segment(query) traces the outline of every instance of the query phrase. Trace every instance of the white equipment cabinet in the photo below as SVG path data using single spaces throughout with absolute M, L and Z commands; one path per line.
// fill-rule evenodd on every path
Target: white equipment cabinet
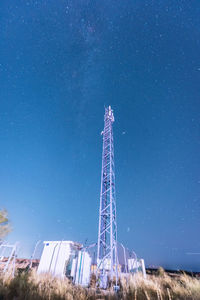
M 37 273 L 39 274 L 44 273 L 50 273 L 54 276 L 57 276 L 63 278 L 66 276 L 67 269 L 70 265 L 71 264 L 71 260 L 76 256 L 80 247 L 80 245 L 71 241 L 44 241 L 44 247 L 40 261 Z
M 90 282 L 91 268 L 91 258 L 87 251 L 79 251 L 77 261 L 75 276 L 75 281 L 74 279 L 75 284 L 79 284 L 83 286 L 88 286 Z
M 145 266 L 144 259 L 138 259 L 140 260 L 134 259 L 130 258 L 132 259 L 128 259 L 128 271 L 131 273 L 136 273 L 134 272 L 138 273 L 136 272 L 141 271 L 145 279 L 146 277 L 146 271 Z

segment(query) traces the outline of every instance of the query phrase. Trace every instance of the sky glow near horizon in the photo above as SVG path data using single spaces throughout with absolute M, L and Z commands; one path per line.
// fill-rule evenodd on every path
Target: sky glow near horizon
M 69 0 L 8 1 L 2 0 L 0 6 L 1 10 L 0 27 L 0 175 L 0 207 L 8 209 L 14 231 L 8 236 L 9 242 L 19 241 L 21 247 L 19 256 L 30 257 L 37 240 L 71 240 L 90 243 L 96 242 L 97 238 L 102 145 L 104 107 L 110 105 L 114 111 L 115 121 L 113 125 L 114 133 L 118 230 L 118 240 L 145 259 L 146 264 L 177 269 L 200 270 L 200 243 L 199 239 L 200 217 L 200 124 L 200 1 L 157 1 Z

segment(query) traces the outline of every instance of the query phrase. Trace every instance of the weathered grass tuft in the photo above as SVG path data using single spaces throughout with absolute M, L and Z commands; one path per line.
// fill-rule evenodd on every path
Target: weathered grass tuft
M 173 278 L 169 277 L 165 272 L 160 276 L 153 276 L 149 275 L 146 279 L 139 275 L 136 276 L 130 275 L 128 279 L 123 279 L 121 283 L 122 285 L 124 299 L 136 299 L 140 300 L 144 299 L 148 300 L 149 299 L 155 299 L 162 300 L 169 299 L 167 300 L 175 299 L 200 300 L 200 280 L 195 278 L 190 277 L 184 274 L 179 277 Z M 135 297 L 136 291 L 137 293 L 137 297 Z
M 83 287 L 73 285 L 68 279 L 58 279 L 46 274 L 42 275 L 38 275 L 34 272 L 24 273 L 18 274 L 14 279 L 10 276 L 0 276 L 0 300 L 77 300 L 82 300 L 105 299 L 110 300 L 114 299 L 131 300 L 170 300 L 175 299 L 196 300 L 200 300 L 200 280 L 188 276 L 184 274 L 178 277 L 174 278 L 169 277 L 166 273 L 162 271 L 162 275 L 151 276 L 150 274 L 145 280 L 141 275 L 130 275 L 121 279 L 120 282 L 120 292 L 117 294 L 112 291 L 112 289 L 105 291 L 97 290 L 93 287 L 89 288 L 81 288 Z
M 15 278 L 7 277 L 8 278 L 2 277 L 0 279 L 0 299 L 6 299 L 4 300 L 11 299 L 22 300 L 26 299 L 35 300 L 70 300 L 76 299 L 83 300 L 88 299 L 88 293 L 87 289 L 77 286 L 72 285 L 67 278 L 63 279 L 55 278 L 50 275 L 46 274 L 42 275 L 38 275 L 34 272 L 27 273 L 23 272 L 24 273 L 18 274 Z

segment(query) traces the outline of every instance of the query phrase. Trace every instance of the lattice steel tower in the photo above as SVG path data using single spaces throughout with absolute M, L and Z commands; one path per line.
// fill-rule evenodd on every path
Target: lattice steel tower
M 117 251 L 117 233 L 116 210 L 115 187 L 114 153 L 113 136 L 113 131 L 112 126 L 114 119 L 113 111 L 110 106 L 107 108 L 105 108 L 104 123 L 104 129 L 102 133 L 103 137 L 102 167 L 101 178 L 100 204 L 99 215 L 98 245 L 97 254 L 97 271 L 101 271 L 102 274 L 109 274 L 112 280 L 115 275 L 116 278 L 118 278 L 117 262 L 118 262 Z

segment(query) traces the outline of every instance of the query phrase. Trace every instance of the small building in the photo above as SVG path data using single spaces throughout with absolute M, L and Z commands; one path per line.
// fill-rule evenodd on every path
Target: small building
M 63 278 L 66 276 L 70 276 L 71 274 L 71 267 L 73 259 L 78 256 L 78 252 L 82 245 L 71 241 L 44 241 L 44 246 L 37 272 L 38 274 L 45 273 L 50 273 L 54 276 L 57 276 Z
M 91 268 L 91 262 L 92 260 L 88 252 L 85 251 L 82 247 L 82 245 L 71 241 L 44 241 L 44 246 L 37 273 L 39 274 L 44 273 L 49 273 L 54 276 L 62 278 L 67 277 L 71 279 L 75 283 L 84 286 L 88 286 L 90 282 Z

